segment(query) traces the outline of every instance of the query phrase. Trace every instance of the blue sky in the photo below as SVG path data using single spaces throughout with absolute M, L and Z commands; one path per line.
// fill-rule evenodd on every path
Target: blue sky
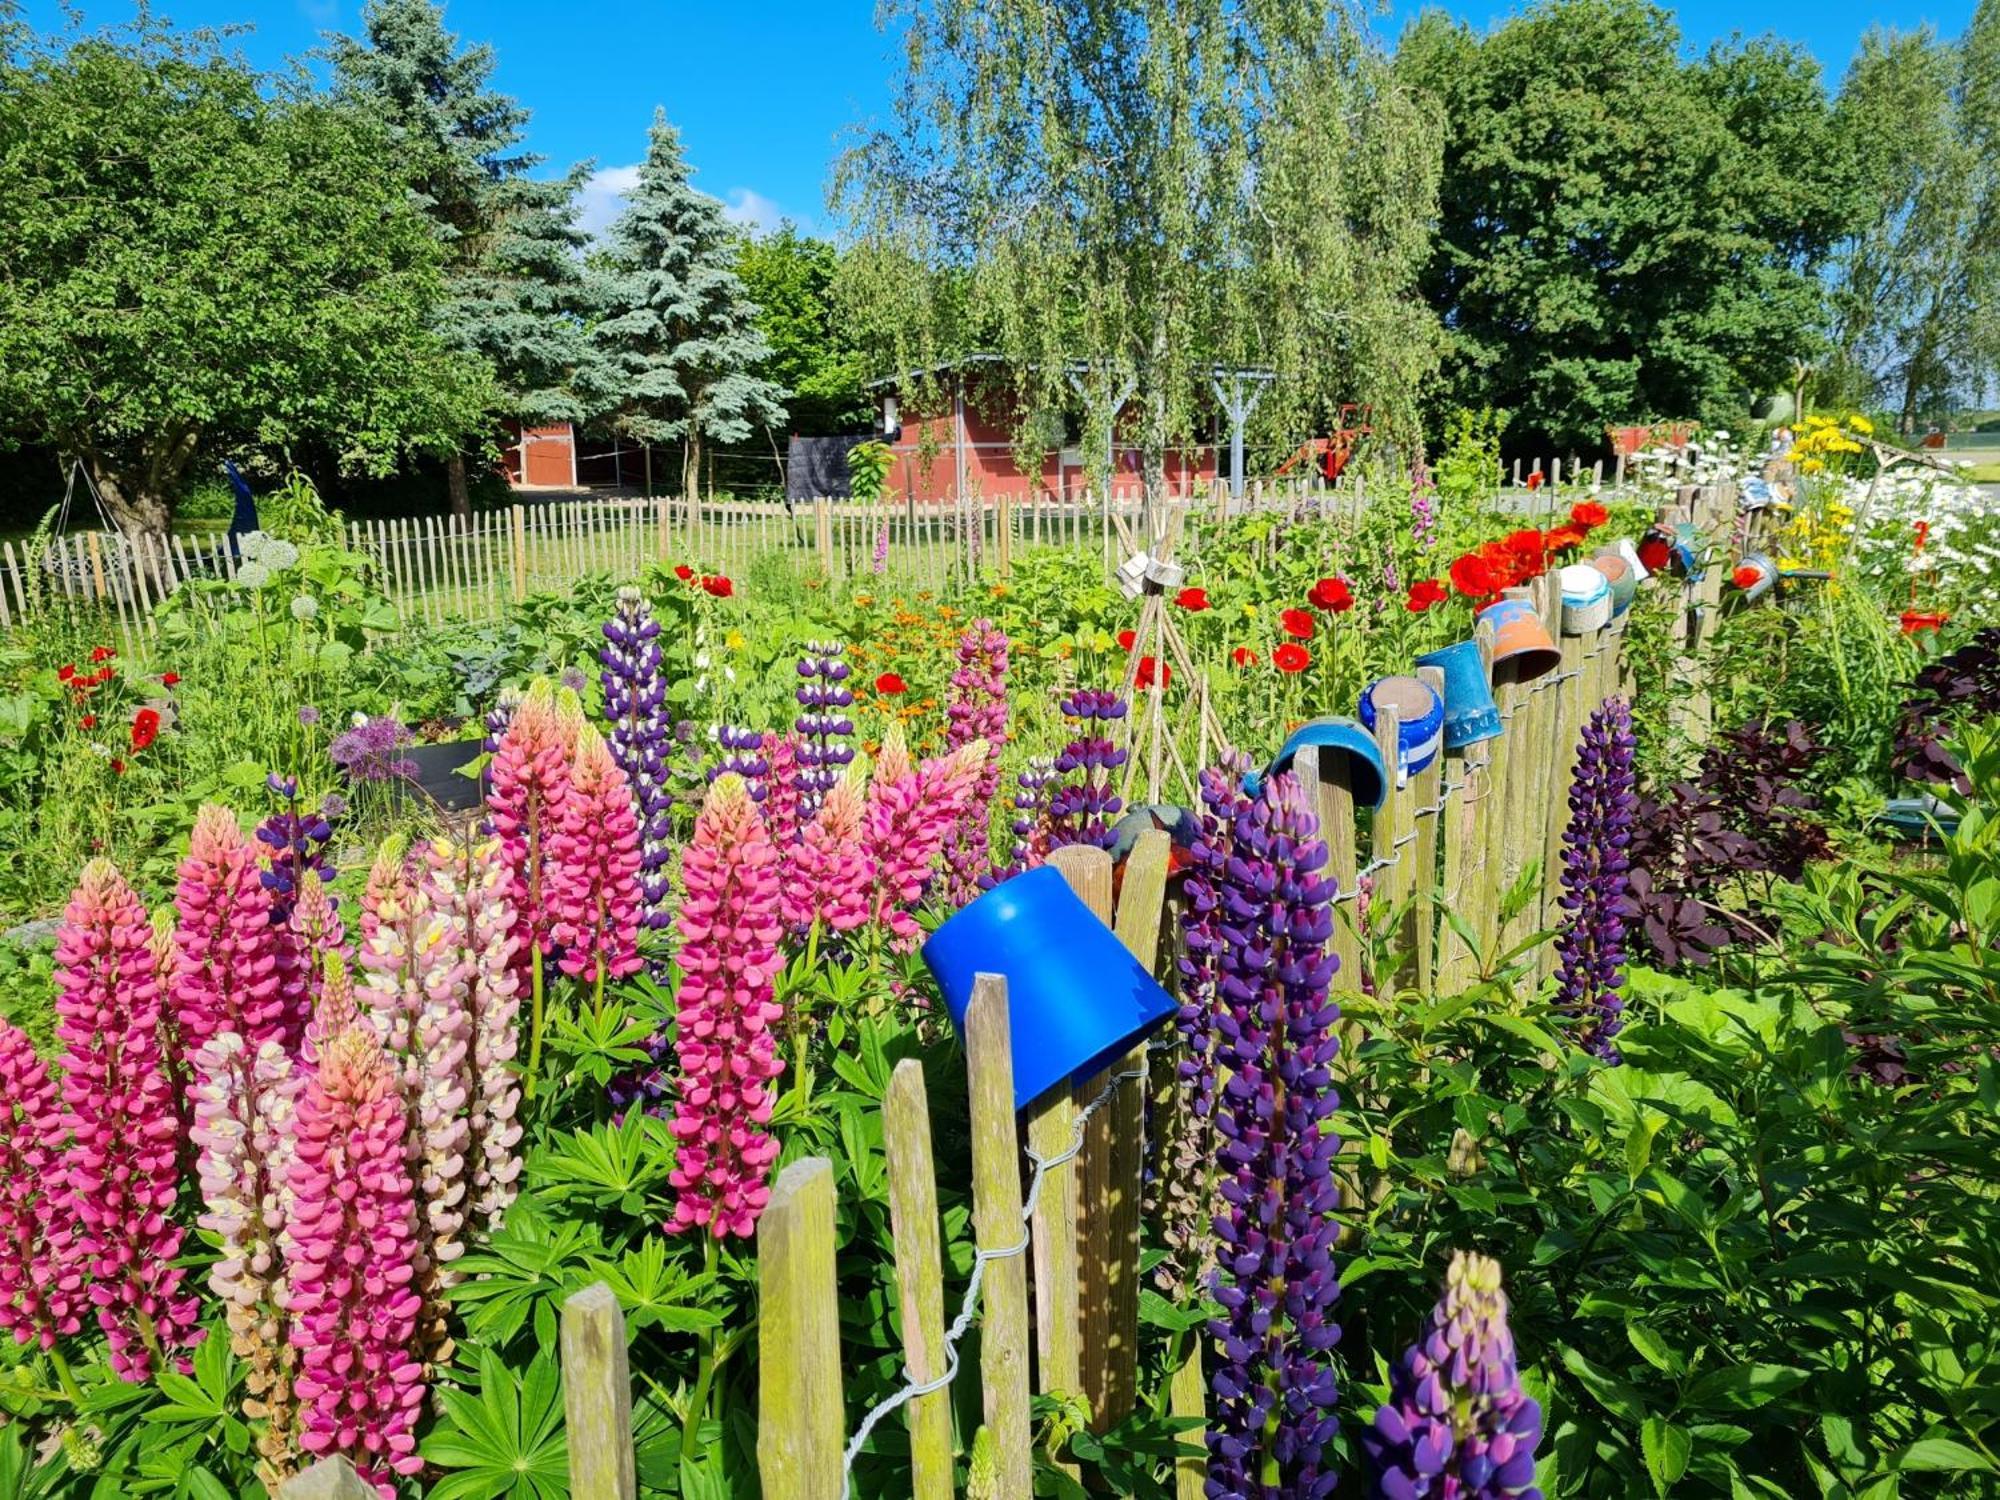
M 885 120 L 900 62 L 890 41 L 874 29 L 872 0 L 584 0 L 566 5 L 533 0 L 448 0 L 447 22 L 464 37 L 491 42 L 498 54 L 497 84 L 532 108 L 531 145 L 560 166 L 591 157 L 599 168 L 585 210 L 598 223 L 615 211 L 617 193 L 641 156 L 655 104 L 680 126 L 699 185 L 725 202 L 738 218 L 763 227 L 787 215 L 810 227 L 823 221 L 827 167 L 851 127 Z M 1871 23 L 1911 28 L 1926 22 L 1953 36 L 1968 23 L 1975 0 L 1828 0 L 1806 5 L 1693 0 L 1676 11 L 1691 48 L 1731 34 L 1772 31 L 1806 44 L 1836 79 Z M 180 26 L 251 25 L 235 45 L 257 66 L 271 67 L 316 45 L 322 30 L 358 30 L 360 0 L 155 0 L 157 10 Z M 1513 13 L 1516 4 L 1460 0 L 1445 7 L 1481 27 Z M 130 18 L 130 1 L 81 0 L 86 22 L 94 25 Z M 28 18 L 45 29 L 59 25 L 60 11 L 46 0 L 30 0 Z M 1377 26 L 1390 38 L 1419 0 L 1402 0 Z

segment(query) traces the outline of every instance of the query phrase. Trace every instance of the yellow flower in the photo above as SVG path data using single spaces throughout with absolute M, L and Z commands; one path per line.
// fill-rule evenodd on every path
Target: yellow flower
M 1874 429 L 1871 421 L 1863 415 L 1857 413 L 1849 416 L 1847 420 L 1850 428 L 1865 435 L 1872 434 Z
M 1817 458 L 1807 458 L 1799 464 L 1801 471 L 1809 474 L 1822 472 L 1825 467 L 1824 461 Z
M 1802 558 L 1791 556 L 1781 556 L 1778 562 L 1779 570 L 1795 570 L 1803 568 L 1805 564 Z
M 746 643 L 746 639 L 740 631 L 732 629 L 725 637 L 725 643 L 728 649 L 739 650 L 743 648 Z

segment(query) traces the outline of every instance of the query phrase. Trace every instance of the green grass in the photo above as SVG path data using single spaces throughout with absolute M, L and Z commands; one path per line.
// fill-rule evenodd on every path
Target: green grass
M 1967 482 L 1976 483 L 2000 483 L 2000 461 L 1973 465 L 1962 471 Z

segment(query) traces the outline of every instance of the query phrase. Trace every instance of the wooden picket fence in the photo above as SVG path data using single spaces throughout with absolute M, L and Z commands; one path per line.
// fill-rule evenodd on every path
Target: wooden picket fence
M 775 500 L 641 498 L 593 494 L 515 504 L 462 518 L 437 515 L 346 523 L 345 545 L 371 561 L 377 582 L 410 625 L 495 619 L 533 592 L 566 592 L 584 575 L 634 578 L 649 565 L 685 564 L 703 572 L 739 576 L 755 563 L 787 567 L 797 576 L 844 580 L 880 575 L 886 586 L 921 591 L 1008 572 L 1017 553 L 1051 546 L 1100 555 L 1107 572 L 1121 561 L 1119 526 L 1135 522 L 1146 508 L 1140 490 L 1117 488 L 1106 503 L 1092 495 L 962 496 L 928 504 L 898 498 L 871 504 L 825 498 L 795 505 Z M 96 608 L 130 657 L 157 631 L 154 609 L 188 579 L 234 579 L 239 562 L 225 534 L 156 536 L 88 531 L 55 536 L 39 544 L 0 542 L 0 631 L 60 604 Z M 1358 472 L 1331 486 L 1315 478 L 1252 482 L 1234 499 L 1220 482 L 1160 502 L 1176 518 L 1270 512 L 1304 516 L 1358 515 L 1367 503 L 1365 480 Z M 1551 512 L 1576 494 L 1601 491 L 1604 466 L 1586 467 L 1551 458 L 1500 472 L 1501 505 L 1533 513 Z M 1625 484 L 1622 459 L 1612 474 L 1614 490 Z
M 1173 1045 L 1138 1043 L 1100 1076 L 1051 1091 L 1016 1114 L 1005 980 L 981 976 L 965 1026 L 977 1287 L 963 1290 L 962 1321 L 978 1316 L 980 1410 L 994 1438 L 1003 1500 L 1029 1500 L 1032 1392 L 1083 1394 L 1100 1431 L 1132 1412 L 1137 1399 L 1141 1201 L 1148 1106 L 1171 1110 L 1179 1094 Z M 1457 992 L 1532 933 L 1558 925 L 1560 849 L 1581 728 L 1602 701 L 1630 690 L 1622 619 L 1591 636 L 1560 635 L 1560 600 L 1547 577 L 1525 592 L 1561 645 L 1561 667 L 1530 684 L 1502 683 L 1495 692 L 1505 731 L 1498 739 L 1444 754 L 1397 786 L 1372 817 L 1358 817 L 1344 758 L 1303 750 L 1294 769 L 1314 797 L 1336 884 L 1336 995 L 1360 990 L 1367 933 L 1396 923 L 1397 973 L 1374 975 L 1377 991 Z M 937 1185 L 923 1069 L 908 1059 L 894 1070 L 882 1111 L 907 1386 L 852 1427 L 843 1389 L 835 1264 L 836 1187 L 825 1158 L 795 1160 L 779 1174 L 759 1231 L 759 1463 L 765 1500 L 844 1500 L 849 1454 L 880 1419 L 908 1423 L 911 1500 L 950 1500 L 956 1442 L 946 1377 L 957 1369 L 946 1317 Z M 637 1491 L 623 1314 L 608 1287 L 597 1283 L 563 1306 L 561 1344 L 573 1496 L 580 1500 L 634 1500 Z M 1169 984 L 1175 952 L 1165 833 L 1147 831 L 1129 856 L 1115 908 L 1110 856 L 1094 847 L 1058 849 L 1050 861 L 1133 954 Z M 1658 576 L 1646 587 L 1676 591 L 1675 654 L 1692 681 L 1714 620 L 1736 506 L 1733 489 L 1683 489 L 1660 519 L 1695 522 L 1709 539 L 1708 568 L 1697 583 Z M 283 1488 L 279 1500 L 363 1500 L 343 1461 L 328 1461 Z M 1174 1415 L 1203 1418 L 1206 1390 L 1199 1344 L 1169 1388 Z M 1206 1465 L 1192 1456 L 1177 1463 L 1176 1500 L 1200 1500 Z M 1394 765 L 1400 724 L 1389 710 L 1375 730 L 1385 764 Z M 1705 733 L 1706 700 L 1691 693 L 1682 708 L 1691 736 Z M 1501 898 L 1540 868 L 1524 906 L 1510 915 Z M 1355 918 L 1365 880 L 1371 909 L 1366 928 Z M 1553 972 L 1553 944 L 1541 947 L 1539 977 Z M 1345 1157 L 1346 1181 L 1360 1180 L 1360 1162 Z

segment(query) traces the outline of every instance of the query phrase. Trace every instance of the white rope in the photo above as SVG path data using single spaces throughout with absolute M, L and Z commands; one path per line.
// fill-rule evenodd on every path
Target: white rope
M 1021 1148 L 1034 1168 L 1022 1211 L 1023 1232 L 1018 1242 L 1005 1248 L 977 1250 L 959 1313 L 945 1334 L 945 1371 L 927 1382 L 907 1378 L 904 1385 L 867 1412 L 846 1447 L 843 1460 L 842 1500 L 849 1500 L 852 1466 L 878 1422 L 911 1400 L 948 1387 L 960 1369 L 958 1345 L 971 1326 L 978 1311 L 986 1266 L 991 1262 L 1013 1258 L 1025 1253 L 1031 1243 L 1031 1225 L 1048 1171 L 1074 1160 L 1083 1148 L 1085 1127 L 1090 1118 L 1124 1083 L 1147 1078 L 1148 1070 L 1142 1067 L 1113 1074 L 1094 1098 L 1075 1116 L 1073 1137 L 1066 1150 L 1046 1158 L 1030 1146 Z M 1148 1044 L 1148 1054 L 1176 1045 L 1178 1039 Z

